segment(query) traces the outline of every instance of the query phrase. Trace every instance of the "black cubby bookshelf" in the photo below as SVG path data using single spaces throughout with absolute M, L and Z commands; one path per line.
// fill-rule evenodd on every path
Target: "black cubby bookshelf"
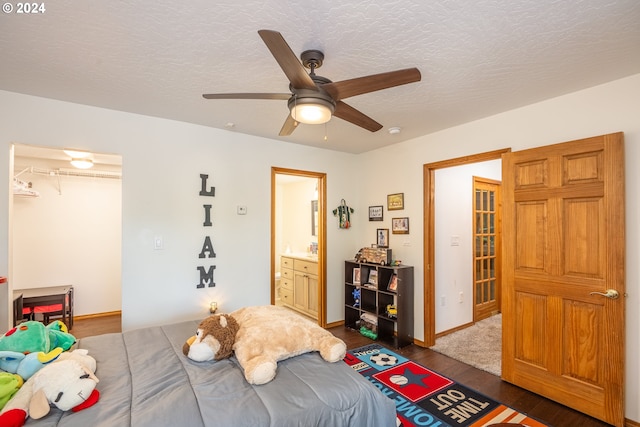
M 360 318 L 363 313 L 368 313 L 377 319 L 377 340 L 397 348 L 403 347 L 413 343 L 414 336 L 414 300 L 413 267 L 404 265 L 398 266 L 384 266 L 347 260 L 345 264 L 345 326 L 360 331 Z M 396 317 L 389 316 L 387 312 L 387 305 L 396 304 L 397 312 Z M 397 286 L 395 291 L 388 289 L 390 281 L 395 274 Z M 354 269 L 360 269 L 360 283 L 354 283 Z M 360 303 L 356 304 L 354 299 L 353 292 L 358 289 L 360 290 Z M 370 283 L 371 271 L 375 271 L 377 275 L 376 285 Z

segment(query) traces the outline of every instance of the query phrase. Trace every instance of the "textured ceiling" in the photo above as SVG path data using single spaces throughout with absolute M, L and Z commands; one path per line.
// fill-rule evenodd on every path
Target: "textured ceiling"
M 338 1 L 321 0 L 139 1 L 58 0 L 44 3 L 46 10 L 43 14 L 0 14 L 0 89 L 221 128 L 233 124 L 232 131 L 302 144 L 359 153 L 640 72 L 640 0 L 432 0 Z M 316 73 L 335 81 L 417 66 L 423 81 L 347 99 L 348 103 L 385 126 L 374 134 L 336 118 L 325 125 L 300 125 L 290 137 L 277 137 L 288 111 L 286 101 L 260 100 L 203 100 L 202 93 L 239 92 L 288 92 L 288 81 L 257 33 L 260 28 L 280 31 L 296 55 L 307 49 L 322 49 L 326 62 Z M 398 126 L 403 130 L 399 135 L 389 135 L 388 128 Z

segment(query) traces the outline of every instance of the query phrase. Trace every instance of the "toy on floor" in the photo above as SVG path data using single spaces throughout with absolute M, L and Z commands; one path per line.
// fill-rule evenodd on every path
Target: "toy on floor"
M 28 380 L 5 406 L 0 413 L 0 425 L 10 427 L 21 427 L 26 421 L 27 416 L 38 420 L 48 414 L 52 405 L 63 411 L 71 410 L 76 412 L 94 405 L 99 399 L 99 392 L 95 389 L 98 381 L 94 374 L 96 369 L 95 359 L 87 354 L 87 350 L 76 350 L 61 354 L 57 360 L 45 366 Z
M 199 362 L 215 360 L 231 355 L 224 349 L 232 348 L 238 361 L 244 370 L 245 378 L 250 384 L 264 384 L 272 380 L 276 374 L 278 361 L 309 352 L 318 351 L 323 359 L 329 362 L 337 362 L 344 358 L 346 351 L 346 344 L 321 327 L 286 308 L 272 305 L 271 306 L 246 307 L 226 315 L 213 315 L 203 321 L 199 326 L 195 337 L 191 337 L 183 347 L 183 353 L 191 359 Z M 239 326 L 236 333 L 233 333 L 234 323 Z

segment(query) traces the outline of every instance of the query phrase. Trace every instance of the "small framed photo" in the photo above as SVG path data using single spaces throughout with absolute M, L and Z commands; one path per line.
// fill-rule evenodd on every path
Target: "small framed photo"
M 409 218 L 407 217 L 403 217 L 401 218 L 392 218 L 392 233 L 395 234 L 409 234 Z
M 371 270 L 370 270 L 368 279 L 367 283 L 373 285 L 377 286 L 378 284 L 378 274 L 377 270 L 373 269 Z
M 379 205 L 381 206 L 369 206 L 369 221 L 383 221 L 383 206 Z
M 359 268 L 354 268 L 353 271 L 353 284 L 360 284 L 361 269 Z
M 375 245 L 379 248 L 387 248 L 389 245 L 389 229 L 377 229 L 376 234 L 376 240 L 377 244 Z
M 390 210 L 403 210 L 404 208 L 404 193 L 397 193 L 393 194 L 389 194 L 387 197 L 387 209 Z
M 390 278 L 387 289 L 390 291 L 397 291 L 398 280 L 397 275 L 396 273 L 393 273 Z

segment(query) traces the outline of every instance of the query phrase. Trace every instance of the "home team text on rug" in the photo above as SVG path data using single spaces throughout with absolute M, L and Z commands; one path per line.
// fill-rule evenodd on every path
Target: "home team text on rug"
M 546 427 L 546 425 L 467 387 L 426 368 L 378 344 L 372 344 L 348 352 L 344 360 L 350 366 L 365 377 L 384 394 L 395 402 L 398 418 L 405 427 L 417 426 L 440 427 L 454 426 L 477 427 L 489 424 L 503 422 L 525 423 L 532 427 Z

